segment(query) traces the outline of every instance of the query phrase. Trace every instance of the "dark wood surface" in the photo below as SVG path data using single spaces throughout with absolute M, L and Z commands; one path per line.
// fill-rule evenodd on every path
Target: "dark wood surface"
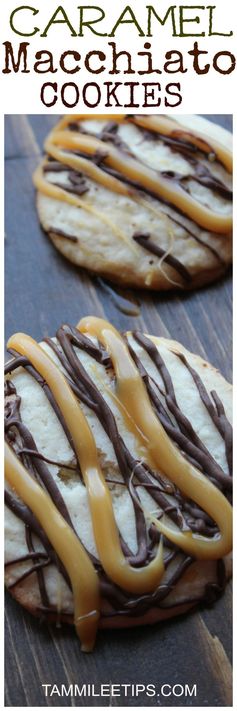
M 231 591 L 229 585 L 224 595 L 212 608 L 198 610 L 182 618 L 151 627 L 99 633 L 95 652 L 90 655 L 82 654 L 73 628 L 58 629 L 41 624 L 18 606 L 7 593 L 6 598 L 6 706 L 157 706 L 231 706 Z M 14 331 L 26 331 L 37 339 L 54 333 L 56 328 L 65 320 L 75 324 L 82 315 L 91 313 L 108 318 L 120 329 L 136 327 L 159 336 L 169 336 L 182 342 L 185 346 L 210 360 L 227 378 L 231 378 L 232 292 L 230 274 L 217 284 L 190 294 L 150 294 L 139 292 L 138 296 L 141 303 L 140 316 L 131 318 L 120 312 L 93 278 L 84 271 L 76 268 L 60 256 L 41 230 L 37 220 L 32 174 L 42 152 L 43 142 L 50 128 L 58 120 L 56 116 L 6 116 L 5 137 L 5 195 L 6 199 L 5 222 L 6 238 L 5 261 L 5 283 L 6 303 L 5 310 L 6 340 Z M 97 686 L 111 682 L 123 684 L 188 684 L 190 688 L 197 683 L 197 697 L 147 697 L 142 694 L 139 698 L 121 696 L 113 699 L 94 697 L 75 699 L 44 696 L 41 684 L 93 684 Z M 231 116 L 216 115 L 208 117 L 231 130 Z

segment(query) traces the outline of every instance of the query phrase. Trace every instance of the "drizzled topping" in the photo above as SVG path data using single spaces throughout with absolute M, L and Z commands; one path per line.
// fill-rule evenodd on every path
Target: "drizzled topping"
M 137 614 L 153 601 L 160 604 L 195 558 L 214 560 L 226 555 L 231 550 L 231 508 L 228 501 L 232 478 L 223 472 L 193 430 L 191 424 L 178 408 L 170 375 L 154 343 L 137 332 L 134 336 L 157 364 L 166 390 L 166 405 L 159 400 L 159 396 L 137 355 L 125 339 L 109 324 L 100 319 L 91 318 L 82 320 L 77 329 L 67 326 L 60 327 L 56 340 L 46 339 L 52 351 L 52 358 L 28 336 L 18 334 L 10 339 L 8 346 L 15 356 L 5 369 L 9 374 L 21 365 L 42 385 L 68 437 L 78 461 L 70 467 L 83 480 L 86 487 L 98 557 L 92 556 L 79 539 L 61 495 L 47 468 L 47 458 L 38 453 L 33 437 L 21 420 L 20 399 L 12 382 L 6 380 L 6 477 L 11 489 L 7 494 L 7 504 L 22 521 L 36 533 L 44 548 L 42 557 L 28 537 L 28 558 L 33 564 L 25 576 L 33 571 L 37 573 L 43 609 L 51 609 L 44 583 L 43 568 L 51 562 L 56 564 L 73 593 L 75 625 L 85 650 L 92 648 L 101 609 L 100 595 L 107 598 L 117 614 Z M 110 487 L 101 469 L 94 436 L 79 402 L 88 407 L 95 413 L 113 446 L 121 477 L 113 486 L 126 487 L 134 507 L 138 548 L 134 556 L 119 531 L 114 516 Z M 80 351 L 84 351 L 116 378 L 115 396 L 125 419 L 140 441 L 144 454 L 143 461 L 135 460 L 120 434 L 111 408 L 83 366 L 79 356 Z M 193 381 L 210 411 L 210 416 L 224 441 L 229 465 L 230 429 L 223 405 L 215 392 L 212 402 L 192 368 Z M 146 488 L 155 506 L 149 509 L 140 496 L 140 487 Z M 167 573 L 178 555 L 176 567 L 167 578 Z M 56 354 L 61 368 L 52 359 Z M 157 504 L 160 511 L 153 512 Z M 184 367 L 191 368 L 184 360 Z
M 163 116 L 119 116 L 105 124 L 104 117 L 96 116 L 91 119 L 87 128 L 86 117 L 69 115 L 63 118 L 50 134 L 45 143 L 45 148 L 48 158 L 35 172 L 34 181 L 37 188 L 42 194 L 82 209 L 101 222 L 101 231 L 104 224 L 118 240 L 126 243 L 130 251 L 142 259 L 143 249 L 160 258 L 156 266 L 170 282 L 177 286 L 189 286 L 193 277 L 182 263 L 179 257 L 172 254 L 175 242 L 171 223 L 182 226 L 187 237 L 191 236 L 213 254 L 218 265 L 223 261 L 210 240 L 200 238 L 200 227 L 219 237 L 229 235 L 232 225 L 231 210 L 218 210 L 218 204 L 210 205 L 209 189 L 222 200 L 231 201 L 232 197 L 227 174 L 232 171 L 232 158 L 230 150 L 213 139 L 207 139 L 199 132 L 186 131 L 176 120 Z M 120 227 L 118 221 L 112 219 L 94 199 L 94 188 L 99 185 L 114 193 L 125 197 L 143 207 L 151 217 L 155 215 L 163 222 L 168 241 L 167 250 L 160 246 L 156 234 L 145 240 L 135 238 Z M 174 152 L 184 157 L 185 167 L 184 172 L 179 173 L 154 165 L 145 152 L 140 154 L 138 148 L 146 143 L 147 137 L 169 147 Z M 140 143 L 130 146 L 124 139 L 122 129 L 131 123 L 140 134 Z M 206 198 L 199 198 L 199 191 L 192 191 L 192 183 L 207 188 Z M 63 230 L 47 230 L 78 242 L 76 235 L 69 235 Z M 221 167 L 224 177 L 220 178 L 215 172 L 216 165 Z M 152 284 L 152 268 L 147 277 L 146 286 Z M 63 171 L 63 180 L 58 181 L 56 175 Z M 176 271 L 179 280 L 172 278 Z
M 181 533 L 175 531 L 156 519 L 153 522 L 166 537 L 185 551 L 199 558 L 213 559 L 222 557 L 228 553 L 231 547 L 231 510 L 229 504 L 218 490 L 209 482 L 191 465 L 184 460 L 170 441 L 152 408 L 143 382 L 122 338 L 114 328 L 101 319 L 91 317 L 83 319 L 79 324 L 79 329 L 92 335 L 96 335 L 106 348 L 111 357 L 116 374 L 117 386 L 117 395 L 146 443 L 147 449 L 157 467 L 187 496 L 196 502 L 217 522 L 220 530 L 220 536 L 212 540 L 198 540 L 190 533 Z
M 28 473 L 7 443 L 5 449 L 5 472 L 7 481 L 33 512 L 41 525 L 68 573 L 71 581 L 74 599 L 75 615 L 75 626 L 81 641 L 83 651 L 90 651 L 94 644 L 95 632 L 95 627 L 98 621 L 100 604 L 99 599 L 99 591 L 97 578 L 94 568 L 78 538 L 59 513 L 57 509 L 43 489 Z

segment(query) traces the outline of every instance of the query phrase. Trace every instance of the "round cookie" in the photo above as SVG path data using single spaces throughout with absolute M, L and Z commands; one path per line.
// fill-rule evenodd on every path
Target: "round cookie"
M 212 602 L 221 594 L 230 575 L 231 530 L 231 387 L 213 367 L 174 341 L 133 332 L 123 337 L 108 323 L 96 318 L 82 319 L 77 329 L 64 324 L 53 339 L 46 339 L 40 346 L 27 336 L 16 334 L 7 345 L 14 356 L 6 367 L 5 431 L 6 435 L 6 584 L 13 596 L 32 613 L 46 619 L 74 623 L 86 652 L 93 647 L 97 627 L 131 626 L 161 620 L 185 612 L 201 601 Z
M 187 116 L 78 116 L 68 115 L 57 124 L 45 141 L 46 157 L 35 172 L 34 181 L 37 191 L 37 209 L 41 224 L 58 250 L 72 262 L 122 285 L 162 290 L 171 289 L 192 289 L 212 281 L 223 274 L 232 260 L 232 138 L 229 132 L 197 115 Z

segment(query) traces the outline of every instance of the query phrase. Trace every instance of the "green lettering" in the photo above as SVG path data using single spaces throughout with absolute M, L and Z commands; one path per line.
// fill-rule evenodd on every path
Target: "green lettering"
M 78 7 L 80 14 L 79 35 L 80 36 L 84 36 L 83 27 L 88 27 L 92 33 L 93 33 L 98 36 L 107 36 L 107 33 L 103 33 L 99 32 L 91 26 L 99 22 L 105 18 L 105 12 L 100 7 L 96 6 L 80 6 L 82 7 Z M 100 16 L 95 19 L 85 21 L 84 18 L 84 11 L 89 9 L 98 10 L 100 14 Z
M 216 8 L 216 6 L 207 6 L 207 9 L 209 9 L 209 31 L 208 35 L 211 36 L 233 36 L 233 31 L 227 32 L 229 33 L 219 32 L 213 31 L 213 12 Z
M 138 32 L 139 36 L 140 36 L 144 37 L 145 35 L 141 27 L 138 23 L 134 13 L 130 6 L 126 6 L 125 8 L 119 17 L 110 34 L 108 35 L 111 37 L 115 36 L 115 33 L 118 27 L 123 24 L 133 24 L 136 28 Z M 125 16 L 128 14 L 128 17 Z
M 179 11 L 179 18 L 180 32 L 179 36 L 182 37 L 198 37 L 205 36 L 205 32 L 197 33 L 198 32 L 192 33 L 189 32 L 187 33 L 184 32 L 184 23 L 191 22 L 196 22 L 198 25 L 200 22 L 200 18 L 201 17 L 197 16 L 193 18 L 191 17 L 185 18 L 184 15 L 184 11 L 187 10 L 194 10 L 198 9 L 201 10 L 205 10 L 205 6 L 180 6 Z
M 30 10 L 34 16 L 35 15 L 38 14 L 39 11 L 33 7 L 29 6 L 20 6 L 13 11 L 10 16 L 10 20 L 9 20 L 12 31 L 21 36 L 33 36 L 39 31 L 39 27 L 34 27 L 33 31 L 31 32 L 23 32 L 15 28 L 14 21 L 15 15 L 19 12 L 23 10 Z
M 153 6 L 148 5 L 147 7 L 148 13 L 147 36 L 152 37 L 153 35 L 151 27 L 151 23 L 152 17 L 153 15 L 157 21 L 163 26 L 164 26 L 169 16 L 170 15 L 171 15 L 171 19 L 173 34 L 173 36 L 177 36 L 176 30 L 175 15 L 175 10 L 177 6 L 176 5 L 172 6 L 169 7 L 163 19 L 156 13 Z
M 71 36 L 75 37 L 78 35 L 77 34 L 74 29 L 70 22 L 66 13 L 62 6 L 59 6 L 54 13 L 43 32 L 40 36 L 43 37 L 47 37 L 47 34 L 51 25 L 56 24 L 66 24 L 70 30 Z M 61 19 L 57 16 L 61 14 L 62 15 Z

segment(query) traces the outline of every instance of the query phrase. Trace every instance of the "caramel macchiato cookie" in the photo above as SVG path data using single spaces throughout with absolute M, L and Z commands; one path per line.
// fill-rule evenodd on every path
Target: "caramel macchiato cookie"
M 46 157 L 35 172 L 34 181 L 37 191 L 37 208 L 41 224 L 59 251 L 73 263 L 123 285 L 162 290 L 174 288 L 192 289 L 214 280 L 225 272 L 232 259 L 232 168 L 231 133 L 197 115 L 187 116 L 138 115 L 118 116 L 73 116 L 67 115 L 52 130 L 45 143 Z
M 231 533 L 231 435 L 231 387 L 212 366 L 174 341 L 145 335 L 138 331 L 122 336 L 107 321 L 88 316 L 75 327 L 62 325 L 53 339 L 47 338 L 39 345 L 28 336 L 20 333 L 11 337 L 8 343 L 11 358 L 6 367 L 5 427 L 6 443 L 6 584 L 13 596 L 32 613 L 46 619 L 74 623 L 84 650 L 89 651 L 94 645 L 97 627 L 129 626 L 159 621 L 185 612 L 201 601 L 212 602 L 222 593 L 230 573 Z

